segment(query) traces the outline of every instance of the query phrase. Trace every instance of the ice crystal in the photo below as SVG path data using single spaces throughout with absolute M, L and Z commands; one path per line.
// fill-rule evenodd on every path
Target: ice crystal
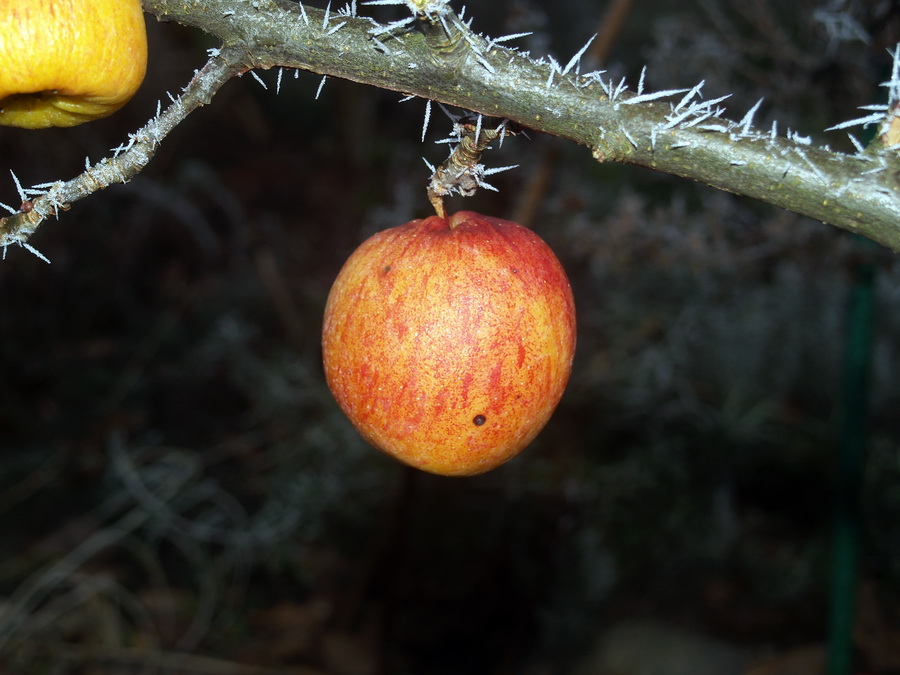
M 426 104 L 421 138 L 422 142 L 424 142 L 429 123 L 431 116 L 431 99 L 426 100 Z
M 568 74 L 570 70 L 578 64 L 583 55 L 597 36 L 595 33 L 580 50 L 574 55 L 563 69 L 562 71 L 562 75 Z
M 261 78 L 254 70 L 250 70 L 251 75 L 263 88 L 267 90 L 268 88 L 264 81 Z

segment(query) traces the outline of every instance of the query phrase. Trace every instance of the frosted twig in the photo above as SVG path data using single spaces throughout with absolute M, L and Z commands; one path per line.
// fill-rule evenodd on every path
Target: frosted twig
M 208 103 L 221 86 L 243 69 L 244 52 L 240 46 L 224 47 L 220 53 L 210 59 L 197 75 L 193 77 L 179 98 L 171 97 L 173 103 L 164 111 L 158 108 L 158 114 L 132 135 L 127 147 L 114 158 L 105 158 L 91 166 L 89 158 L 83 173 L 70 180 L 53 182 L 49 192 L 34 199 L 30 210 L 23 210 L 0 219 L 0 246 L 5 247 L 11 244 L 23 245 L 45 219 L 68 207 L 68 205 L 110 185 L 128 180 L 142 170 L 152 157 L 160 141 L 195 109 Z

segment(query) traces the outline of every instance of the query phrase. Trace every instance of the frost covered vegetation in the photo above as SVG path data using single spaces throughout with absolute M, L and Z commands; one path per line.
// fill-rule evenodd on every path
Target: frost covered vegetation
M 364 446 L 328 394 L 319 365 L 319 329 L 326 291 L 345 257 L 370 232 L 428 214 L 428 167 L 445 161 L 455 122 L 424 101 L 308 73 L 274 69 L 233 81 L 171 131 L 151 162 L 130 182 L 76 203 L 29 240 L 53 265 L 11 248 L 0 269 L 2 374 L 0 378 L 0 514 L 0 663 L 11 672 L 400 674 L 604 672 L 586 658 L 622 620 L 650 619 L 740 646 L 752 664 L 803 647 L 821 651 L 826 635 L 827 584 L 848 297 L 872 273 L 876 312 L 870 388 L 871 440 L 865 478 L 858 665 L 876 674 L 900 667 L 897 625 L 900 503 L 897 421 L 900 269 L 892 253 L 792 213 L 641 168 L 592 162 L 579 147 L 534 132 L 505 138 L 481 157 L 486 167 L 520 166 L 489 178 L 498 191 L 447 197 L 448 209 L 468 208 L 527 223 L 552 245 L 573 278 L 581 328 L 574 378 L 554 420 L 524 457 L 485 477 L 457 482 L 408 472 Z M 506 0 L 468 9 L 475 28 L 557 66 L 552 77 L 605 68 L 603 83 L 632 82 L 636 97 L 673 89 L 671 114 L 678 116 L 700 101 L 682 101 L 702 80 L 705 104 L 680 124 L 727 104 L 738 125 L 830 144 L 852 156 L 870 129 L 823 130 L 868 114 L 886 92 L 900 19 L 891 3 L 802 1 L 666 3 L 628 15 L 608 54 L 596 54 L 604 31 L 581 1 Z M 186 27 L 153 24 L 153 68 L 140 97 L 118 116 L 71 131 L 0 133 L 0 156 L 24 189 L 76 174 L 145 122 L 216 45 Z M 404 7 L 368 7 L 382 26 L 407 20 Z M 326 29 L 336 31 L 350 13 L 331 8 Z M 373 35 L 391 51 L 387 33 Z

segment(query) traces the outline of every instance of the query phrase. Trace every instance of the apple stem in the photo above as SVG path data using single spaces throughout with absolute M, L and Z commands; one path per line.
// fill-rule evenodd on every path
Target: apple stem
M 445 220 L 447 216 L 442 195 L 436 193 L 436 192 L 429 188 L 428 193 L 428 197 L 438 217 Z

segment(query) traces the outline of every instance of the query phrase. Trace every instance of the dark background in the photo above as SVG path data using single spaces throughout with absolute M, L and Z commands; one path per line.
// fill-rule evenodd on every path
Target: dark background
M 548 428 L 520 458 L 482 478 L 446 479 L 407 470 L 363 444 L 323 384 L 319 342 L 324 300 L 341 263 L 367 235 L 427 214 L 425 159 L 438 165 L 451 124 L 435 109 L 425 144 L 420 141 L 425 102 L 330 78 L 315 101 L 320 76 L 284 70 L 279 94 L 276 69 L 232 81 L 164 141 L 151 165 L 133 181 L 94 195 L 41 227 L 30 243 L 53 261 L 49 266 L 19 247 L 7 250 L 0 278 L 0 673 L 273 673 L 363 675 L 480 673 L 648 675 L 821 672 L 827 635 L 833 521 L 843 401 L 869 399 L 870 423 L 862 486 L 855 673 L 900 673 L 900 448 L 898 444 L 900 268 L 890 253 L 790 213 L 640 168 L 596 164 L 585 149 L 532 133 L 485 154 L 487 166 L 522 165 L 489 181 L 501 190 L 448 204 L 524 222 L 551 244 L 570 274 L 578 306 L 579 342 L 572 382 Z M 647 64 L 647 90 L 691 86 L 704 78 L 707 99 L 733 92 L 727 108 L 735 120 L 764 96 L 756 121 L 853 151 L 844 132 L 819 133 L 882 98 L 900 22 L 897 2 L 710 2 L 634 2 L 603 65 L 612 79 L 634 82 Z M 0 157 L 26 186 L 71 177 L 121 143 L 187 82 L 214 43 L 201 33 L 149 19 L 151 67 L 140 95 L 112 118 L 69 130 L 0 130 Z M 602 24 L 603 4 L 574 1 L 503 0 L 467 8 L 475 30 L 493 35 L 535 31 L 513 45 L 566 62 Z M 852 288 L 875 302 L 870 381 L 861 392 L 850 389 L 842 374 Z M 13 181 L 1 176 L 0 202 L 18 203 Z M 362 8 L 384 21 L 402 16 L 401 8 Z

